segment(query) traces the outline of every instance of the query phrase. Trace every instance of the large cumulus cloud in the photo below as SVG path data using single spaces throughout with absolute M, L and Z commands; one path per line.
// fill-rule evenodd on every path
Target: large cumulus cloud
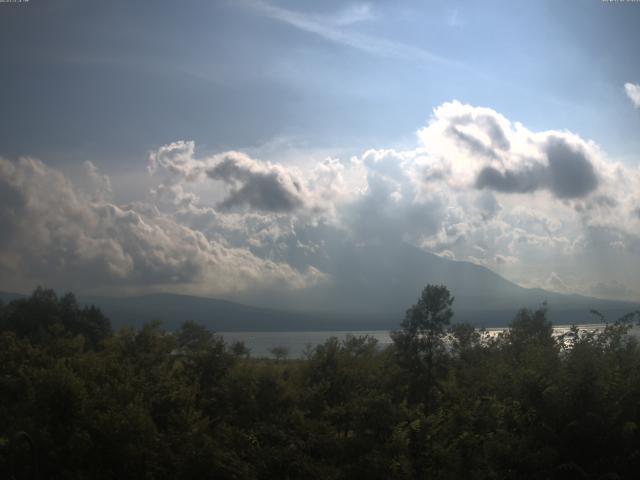
M 3 272 L 4 288 L 16 287 L 15 280 L 21 278 L 24 283 L 43 282 L 70 287 L 84 287 L 112 285 L 145 286 L 149 287 L 167 285 L 196 289 L 205 288 L 210 293 L 222 293 L 276 283 L 286 288 L 299 288 L 322 279 L 322 274 L 312 268 L 300 273 L 286 264 L 255 256 L 248 250 L 231 246 L 225 241 L 208 238 L 200 231 L 180 223 L 173 215 L 163 213 L 154 205 L 146 204 L 118 205 L 86 196 L 59 172 L 34 159 L 22 158 L 15 162 L 0 159 L 0 217 L 2 224 L 0 267 Z M 96 171 L 90 167 L 91 180 L 95 181 Z
M 270 164 L 265 165 L 257 162 L 245 155 L 234 152 L 224 156 L 221 160 L 208 170 L 207 174 L 210 178 L 223 181 L 231 187 L 228 196 L 219 204 L 222 209 L 230 209 L 246 206 L 258 210 L 280 212 L 289 212 L 305 206 L 303 182 L 281 166 Z
M 471 261 L 493 269 L 520 284 L 588 294 L 614 295 L 605 286 L 627 286 L 616 290 L 618 298 L 629 297 L 640 291 L 640 187 L 640 169 L 610 160 L 595 143 L 568 131 L 533 131 L 491 109 L 471 106 L 454 101 L 436 107 L 427 125 L 417 132 L 418 142 L 411 150 L 371 149 L 351 158 L 317 158 L 312 162 L 276 163 L 235 151 L 200 156 L 193 141 L 178 141 L 164 145 L 149 153 L 148 166 L 152 188 L 131 196 L 139 201 L 125 205 L 114 199 L 110 180 L 91 163 L 84 164 L 84 181 L 72 185 L 65 176 L 35 159 L 0 160 L 0 272 L 4 288 L 11 287 L 9 279 L 22 278 L 29 288 L 35 280 L 51 284 L 62 278 L 83 286 L 127 285 L 133 288 L 167 288 L 211 295 L 263 291 L 269 288 L 294 291 L 332 282 L 347 284 L 338 264 L 347 244 L 358 246 L 375 245 L 378 251 L 392 250 L 403 241 L 450 259 Z
M 452 259 L 466 260 L 485 265 L 524 285 L 559 289 L 559 282 L 549 282 L 549 278 L 562 278 L 568 291 L 589 294 L 594 275 L 607 281 L 616 279 L 637 287 L 640 281 L 636 272 L 640 266 L 637 250 L 640 228 L 636 213 L 640 188 L 640 169 L 610 160 L 594 142 L 568 131 L 532 131 L 491 109 L 471 106 L 455 101 L 437 107 L 427 125 L 418 131 L 419 144 L 414 151 L 394 152 L 402 159 L 397 162 L 406 176 L 404 192 L 410 184 L 414 189 L 413 205 L 422 208 L 431 215 L 431 221 L 419 226 L 412 236 L 413 242 L 425 249 Z M 393 152 L 386 151 L 386 156 L 392 158 Z M 432 202 L 439 198 L 439 207 Z
M 516 169 L 505 168 L 501 169 L 491 166 L 485 166 L 478 173 L 475 184 L 477 188 L 485 188 L 507 193 L 530 193 L 540 189 L 546 189 L 559 198 L 572 198 L 583 197 L 594 191 L 598 185 L 598 179 L 593 165 L 585 151 L 580 146 L 572 145 L 562 137 L 550 136 L 541 147 L 547 161 L 539 162 L 528 162 Z
M 149 169 L 151 173 L 162 172 L 170 184 L 185 180 L 189 182 L 200 181 L 205 177 L 224 183 L 228 188 L 224 197 L 218 204 L 218 208 L 225 210 L 247 209 L 268 212 L 290 212 L 305 207 L 309 195 L 302 180 L 295 172 L 280 165 L 255 160 L 243 153 L 232 151 L 199 159 L 195 155 L 195 146 L 193 142 L 180 141 L 163 146 L 150 154 Z
M 567 132 L 552 131 L 544 132 L 531 132 L 519 123 L 515 124 L 491 109 L 475 107 L 452 101 L 437 108 L 429 125 L 420 130 L 419 134 L 427 150 L 442 160 L 447 160 L 457 168 L 451 173 L 458 176 L 457 180 L 471 184 L 480 189 L 487 189 L 505 193 L 530 193 L 545 189 L 559 199 L 585 197 L 597 190 L 601 180 L 598 171 L 598 150 L 595 145 Z

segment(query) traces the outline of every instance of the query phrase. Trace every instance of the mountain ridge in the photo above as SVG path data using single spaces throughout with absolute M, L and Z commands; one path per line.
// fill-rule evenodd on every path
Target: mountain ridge
M 81 304 L 96 304 L 111 319 L 114 326 L 138 326 L 157 319 L 167 328 L 174 329 L 187 320 L 197 321 L 216 331 L 284 331 L 393 329 L 398 327 L 407 309 L 415 302 L 423 287 L 428 284 L 441 284 L 447 286 L 454 297 L 454 321 L 465 321 L 478 326 L 498 327 L 507 325 L 520 308 L 537 308 L 546 302 L 550 320 L 556 324 L 597 323 L 601 319 L 591 314 L 596 309 L 612 321 L 627 313 L 640 308 L 640 302 L 635 302 L 601 299 L 573 294 L 562 294 L 541 289 L 521 287 L 484 266 L 465 261 L 456 261 L 441 257 L 405 243 L 392 248 L 388 245 L 355 245 L 349 242 L 332 245 L 334 255 L 309 260 L 321 266 L 336 281 L 306 289 L 247 298 L 237 297 L 224 299 L 172 293 L 153 293 L 122 297 L 77 295 Z M 9 300 L 20 294 L 6 294 Z

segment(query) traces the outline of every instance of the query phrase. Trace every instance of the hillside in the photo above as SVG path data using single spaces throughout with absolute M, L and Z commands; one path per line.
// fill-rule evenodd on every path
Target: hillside
M 539 289 L 522 288 L 484 267 L 467 262 L 452 261 L 405 244 L 397 248 L 375 246 L 340 248 L 344 253 L 321 267 L 336 280 L 333 284 L 287 295 L 256 297 L 234 301 L 165 293 L 129 297 L 79 296 L 81 303 L 98 305 L 117 327 L 125 325 L 137 326 L 153 320 L 160 320 L 166 328 L 174 329 L 187 320 L 199 322 L 216 331 L 283 331 L 395 329 L 407 308 L 414 303 L 422 288 L 429 283 L 446 285 L 456 298 L 454 305 L 455 321 L 467 321 L 476 325 L 490 327 L 507 325 L 520 307 L 535 308 L 546 301 L 549 307 L 549 318 L 556 324 L 585 323 L 600 321 L 589 310 L 596 309 L 612 321 L 630 311 L 640 308 L 639 304 L 574 295 L 564 295 Z M 0 294 L 0 298 L 6 301 L 16 298 L 17 294 Z

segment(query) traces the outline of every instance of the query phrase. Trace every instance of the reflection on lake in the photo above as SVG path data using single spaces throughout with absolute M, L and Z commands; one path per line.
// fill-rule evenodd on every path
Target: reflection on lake
M 373 330 L 369 331 L 314 331 L 292 332 L 219 332 L 227 342 L 243 341 L 250 350 L 252 357 L 262 357 L 271 356 L 270 350 L 275 347 L 287 347 L 290 357 L 300 357 L 309 346 L 313 347 L 324 342 L 331 337 L 336 337 L 341 340 L 349 334 L 357 336 L 369 335 L 378 340 L 379 345 L 383 347 L 392 343 L 389 332 L 385 330 Z M 603 330 L 606 324 L 585 324 L 577 326 L 581 330 Z M 559 325 L 554 327 L 554 334 L 560 335 L 569 331 L 571 325 Z M 486 328 L 488 335 L 494 336 L 507 329 L 506 328 Z M 633 332 L 638 333 L 636 327 Z

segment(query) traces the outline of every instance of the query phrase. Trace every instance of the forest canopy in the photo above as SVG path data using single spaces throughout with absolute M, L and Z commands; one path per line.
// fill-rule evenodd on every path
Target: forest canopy
M 274 358 L 252 358 L 242 343 L 229 344 L 201 325 L 186 321 L 177 332 L 165 332 L 158 323 L 112 331 L 109 320 L 95 307 L 80 306 L 71 293 L 59 298 L 53 291 L 39 288 L 28 298 L 0 305 L 0 478 L 145 478 L 288 479 L 563 478 L 632 478 L 640 468 L 640 344 L 630 330 L 640 316 L 636 311 L 594 332 L 573 328 L 564 336 L 555 336 L 545 308 L 517 311 L 509 329 L 493 338 L 469 325 L 452 323 L 454 300 L 445 286 L 428 285 L 392 336 L 393 344 L 383 349 L 371 336 L 333 338 L 309 350 L 303 358 L 289 358 L 286 350 L 273 351 Z

